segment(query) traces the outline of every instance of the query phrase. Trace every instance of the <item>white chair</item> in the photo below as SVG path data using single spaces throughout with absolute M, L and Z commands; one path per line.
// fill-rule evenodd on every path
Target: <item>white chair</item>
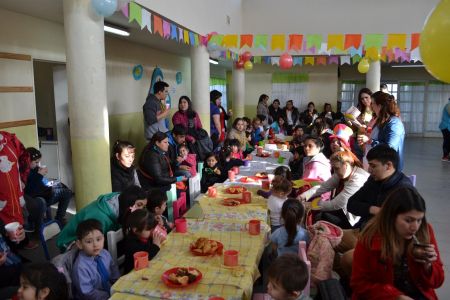
M 171 184 L 171 188 L 167 193 L 166 191 L 168 200 L 167 201 L 167 207 L 168 219 L 170 222 L 174 222 L 173 209 L 173 205 L 176 200 L 177 202 L 177 195 L 176 184 Z
M 116 231 L 111 231 L 107 232 L 107 236 L 108 250 L 110 253 L 112 258 L 115 262 L 117 266 L 119 266 L 123 264 L 125 260 L 125 255 L 122 255 L 118 258 L 117 243 L 124 239 L 124 235 L 123 234 L 122 229 L 120 229 Z
M 190 206 L 188 207 L 192 207 L 194 203 L 194 201 L 201 193 L 201 174 L 200 172 L 196 172 L 198 173 L 193 177 L 189 178 L 189 200 Z
M 47 260 L 50 260 L 50 256 L 48 248 L 47 241 L 58 235 L 61 231 L 61 227 L 59 223 L 54 220 L 52 220 L 43 224 L 42 224 L 39 231 L 40 239 L 44 252 L 45 256 Z

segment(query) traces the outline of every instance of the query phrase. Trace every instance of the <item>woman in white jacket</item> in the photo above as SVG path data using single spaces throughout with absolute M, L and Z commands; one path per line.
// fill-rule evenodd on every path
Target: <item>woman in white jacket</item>
M 328 201 L 319 201 L 317 210 L 321 210 L 320 219 L 327 221 L 339 226 L 343 229 L 349 229 L 358 221 L 359 217 L 353 215 L 348 212 L 346 208 L 348 199 L 361 188 L 366 181 L 369 175 L 362 167 L 361 163 L 355 155 L 349 151 L 340 151 L 333 154 L 330 158 L 331 165 L 334 171 L 334 173 L 331 178 L 319 185 L 301 194 L 298 198 L 303 201 L 312 200 L 327 192 L 334 191 L 334 196 Z M 304 202 L 307 209 L 311 207 L 311 202 Z

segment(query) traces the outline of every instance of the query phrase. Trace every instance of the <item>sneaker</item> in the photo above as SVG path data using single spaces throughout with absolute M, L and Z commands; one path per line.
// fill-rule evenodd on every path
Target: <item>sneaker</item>
M 444 158 L 443 156 L 441 160 L 445 162 L 450 162 L 450 157 L 448 156 L 444 156 Z
M 35 229 L 33 225 L 29 223 L 28 223 L 24 225 L 24 231 L 27 233 L 31 233 L 35 231 Z
M 29 241 L 24 247 L 25 250 L 29 250 L 36 249 L 39 245 L 37 241 L 29 240 Z

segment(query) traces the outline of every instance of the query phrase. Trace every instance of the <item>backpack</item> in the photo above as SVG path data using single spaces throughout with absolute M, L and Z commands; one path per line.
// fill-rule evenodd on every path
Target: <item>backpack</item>
M 202 163 L 205 159 L 207 154 L 212 152 L 213 150 L 213 144 L 211 139 L 208 135 L 208 134 L 204 129 L 200 128 L 196 130 L 196 137 L 195 135 L 196 140 L 195 143 L 190 143 L 189 146 L 191 152 L 197 155 L 197 161 Z

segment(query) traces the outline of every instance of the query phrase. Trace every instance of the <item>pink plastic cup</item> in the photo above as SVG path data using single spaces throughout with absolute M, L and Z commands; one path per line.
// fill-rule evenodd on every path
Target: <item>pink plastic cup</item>
M 182 218 L 175 220 L 175 222 L 176 232 L 181 233 L 186 233 L 187 231 L 187 223 L 186 219 Z
M 235 250 L 226 250 L 228 251 L 224 251 L 224 265 L 230 267 L 234 267 L 238 265 L 238 260 L 239 252 Z
M 133 258 L 134 256 L 134 270 L 136 270 L 137 271 L 148 267 L 149 261 L 148 256 L 148 252 L 144 251 L 141 251 L 134 253 Z

